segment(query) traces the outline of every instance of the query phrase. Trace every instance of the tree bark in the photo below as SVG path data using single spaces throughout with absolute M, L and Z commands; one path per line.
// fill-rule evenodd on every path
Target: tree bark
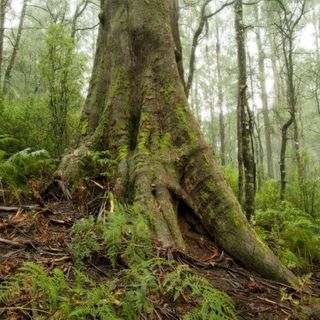
M 81 160 L 88 150 L 108 150 L 117 164 L 117 173 L 114 179 L 116 187 L 114 191 L 119 201 L 136 204 L 148 218 L 154 235 L 163 245 L 184 249 L 185 243 L 178 222 L 178 202 L 187 205 L 207 231 L 224 249 L 249 269 L 254 270 L 266 277 L 293 284 L 297 283 L 293 274 L 285 268 L 267 247 L 260 241 L 248 222 L 231 190 L 227 185 L 215 160 L 211 149 L 207 145 L 198 125 L 190 111 L 176 60 L 172 26 L 170 18 L 174 6 L 171 0 L 152 1 L 138 0 L 110 0 L 103 3 L 96 57 L 88 96 L 82 122 L 87 121 L 87 129 L 78 148 L 62 160 L 59 174 L 61 178 L 67 180 L 77 175 L 81 177 Z
M 239 148 L 238 153 L 242 153 L 239 157 L 239 181 L 243 170 L 244 184 L 244 209 L 249 221 L 255 211 L 255 203 L 256 181 L 254 154 L 252 139 L 252 128 L 248 106 L 247 95 L 247 71 L 245 41 L 245 27 L 243 23 L 243 15 L 242 0 L 235 0 L 235 22 L 236 38 L 238 54 L 238 71 L 239 75 L 238 82 L 238 132 Z M 243 169 L 240 168 L 243 164 Z
M 17 54 L 19 49 L 20 43 L 25 17 L 27 5 L 28 0 L 24 0 L 23 3 L 22 9 L 21 11 L 19 24 L 15 41 L 13 47 L 12 54 L 11 54 L 7 68 L 5 72 L 3 86 L 3 93 L 6 94 L 9 86 L 12 73 L 16 59 Z

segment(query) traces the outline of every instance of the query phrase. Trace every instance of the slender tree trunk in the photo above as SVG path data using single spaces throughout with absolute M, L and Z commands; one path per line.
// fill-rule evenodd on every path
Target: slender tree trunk
M 16 59 L 17 54 L 19 49 L 20 43 L 25 17 L 27 5 L 28 0 L 24 0 L 23 3 L 19 24 L 15 41 L 13 47 L 12 53 L 6 70 L 5 72 L 3 86 L 3 93 L 6 94 L 9 86 L 12 73 Z
M 261 136 L 261 130 L 259 120 L 259 115 L 257 111 L 255 100 L 254 87 L 254 82 L 253 75 L 254 73 L 252 63 L 252 59 L 247 49 L 248 54 L 249 74 L 251 94 L 252 106 L 252 113 L 251 117 L 252 125 L 253 126 L 252 131 L 255 149 L 256 150 L 255 155 L 257 165 L 256 174 L 257 185 L 258 189 L 260 189 L 265 176 L 264 163 L 264 155 Z
M 285 60 L 287 83 L 287 101 L 289 109 L 290 117 L 285 123 L 282 127 L 282 141 L 280 157 L 280 174 L 281 180 L 280 199 L 283 200 L 285 199 L 286 187 L 287 182 L 286 179 L 287 175 L 286 170 L 286 153 L 288 137 L 288 131 L 291 126 L 294 125 L 294 145 L 296 154 L 296 158 L 298 165 L 298 174 L 300 177 L 300 164 L 299 139 L 298 130 L 296 126 L 296 98 L 294 82 L 293 53 L 292 33 L 291 36 L 288 40 L 288 48 L 285 43 L 286 39 L 282 39 L 283 45 L 283 52 Z
M 320 48 L 319 37 L 319 26 L 320 28 L 319 16 L 317 19 L 317 13 L 316 8 L 313 8 L 312 11 L 312 23 L 314 28 L 315 36 L 316 54 L 318 60 L 319 58 L 319 52 Z
M 149 220 L 154 235 L 163 245 L 185 249 L 185 244 L 178 222 L 178 217 L 184 213 L 179 204 L 187 205 L 207 231 L 224 249 L 249 269 L 254 270 L 267 277 L 293 284 L 297 283 L 296 279 L 258 238 L 248 222 L 231 190 L 227 185 L 215 160 L 211 149 L 206 143 L 198 125 L 190 111 L 176 60 L 173 34 L 175 26 L 171 23 L 170 15 L 174 9 L 172 0 L 153 1 L 137 0 L 111 0 L 103 4 L 97 50 L 90 88 L 82 121 L 82 125 L 86 120 L 88 130 L 76 150 L 64 158 L 60 166 L 59 177 L 67 181 L 69 177 L 83 176 L 87 171 L 81 164 L 81 160 L 88 150 L 102 151 L 107 149 L 116 164 L 117 172 L 113 179 L 115 186 L 114 192 L 119 200 L 137 205 Z M 90 113 L 89 105 L 93 106 L 94 113 Z
M 208 4 L 213 0 L 205 0 L 201 8 L 200 19 L 198 27 L 193 36 L 191 51 L 189 62 L 189 72 L 185 88 L 185 91 L 188 98 L 191 89 L 194 75 L 196 58 L 196 50 L 199 42 L 199 38 L 205 26 L 207 20 L 206 11 Z
M 7 10 L 9 2 L 9 0 L 1 0 L 0 5 L 0 76 L 2 77 L 3 70 L 2 72 L 3 64 L 3 50 L 4 42 L 5 26 L 5 22 Z
M 320 48 L 320 42 L 319 37 L 320 27 L 319 16 L 317 19 L 317 13 L 316 8 L 313 8 L 312 13 L 313 11 L 312 21 L 314 29 L 315 42 L 316 48 L 316 55 L 317 63 L 319 63 L 320 61 L 320 52 L 319 54 Z M 315 73 L 314 79 L 315 77 L 315 85 L 314 94 L 316 105 L 316 109 L 319 114 L 320 114 L 320 90 L 319 75 Z
M 225 127 L 224 120 L 223 101 L 224 99 L 222 87 L 221 62 L 220 64 L 221 47 L 220 40 L 220 32 L 218 23 L 216 20 L 216 58 L 217 72 L 218 94 L 218 98 L 219 118 L 219 122 L 220 144 L 220 155 L 221 163 L 223 166 L 226 164 L 225 153 Z
M 5 26 L 5 22 L 7 10 L 9 4 L 9 0 L 0 0 L 0 89 L 1 87 L 1 80 L 3 76 L 3 64 L 4 60 L 3 53 L 4 46 Z M 3 98 L 3 92 L 0 92 L 0 116 L 3 111 L 4 107 Z
M 266 84 L 265 63 L 265 55 L 262 44 L 261 35 L 259 28 L 257 28 L 256 33 L 256 37 L 258 52 L 259 72 L 260 92 L 262 104 L 263 117 L 264 123 L 264 128 L 266 148 L 267 168 L 269 178 L 274 178 L 273 163 L 272 145 L 271 138 L 271 127 L 270 123 L 269 114 L 267 94 Z M 259 21 L 258 5 L 255 5 L 255 19 L 257 25 Z
M 198 86 L 199 88 L 198 79 L 198 74 L 199 73 L 195 72 L 195 77 L 194 90 L 195 88 L 194 94 L 195 94 L 194 98 L 194 102 L 196 114 L 196 117 L 200 125 L 201 123 L 201 106 L 199 102 L 198 95 Z
M 282 17 L 279 24 L 277 26 L 281 36 L 282 51 L 285 64 L 287 97 L 287 104 L 290 116 L 289 118 L 282 127 L 282 138 L 280 158 L 280 176 L 281 180 L 280 197 L 281 201 L 285 199 L 286 187 L 287 182 L 286 179 L 287 176 L 286 171 L 286 152 L 288 137 L 288 131 L 292 124 L 294 127 L 294 145 L 297 163 L 298 179 L 300 185 L 302 182 L 302 167 L 300 155 L 300 147 L 299 134 L 296 117 L 297 109 L 296 111 L 297 101 L 296 90 L 294 80 L 294 60 L 293 62 L 294 47 L 295 29 L 304 14 L 305 10 L 306 0 L 301 1 L 300 11 L 296 11 L 296 18 L 292 15 L 288 13 L 288 8 L 286 3 L 281 0 L 277 0 L 280 9 L 282 13 Z
M 250 117 L 247 98 L 247 72 L 245 42 L 245 27 L 243 23 L 243 17 L 242 0 L 235 0 L 235 21 L 236 37 L 238 53 L 238 68 L 239 72 L 238 89 L 238 137 L 240 149 L 238 152 L 242 152 L 242 156 L 239 157 L 239 168 L 243 165 L 244 177 L 244 209 L 249 220 L 255 212 L 255 193 L 256 189 L 255 178 L 255 165 L 252 138 L 252 127 L 250 121 Z M 239 177 L 240 179 L 240 173 L 241 169 L 239 169 Z
M 77 31 L 77 24 L 79 19 L 82 15 L 86 9 L 89 3 L 89 0 L 83 0 L 82 2 L 77 5 L 72 19 L 71 26 L 71 38 L 74 39 Z
M 215 106 L 214 103 L 214 99 L 211 99 L 210 104 L 210 130 L 209 128 L 210 136 L 210 140 L 209 140 L 212 147 L 213 148 L 215 147 L 215 143 L 214 126 L 214 110 Z

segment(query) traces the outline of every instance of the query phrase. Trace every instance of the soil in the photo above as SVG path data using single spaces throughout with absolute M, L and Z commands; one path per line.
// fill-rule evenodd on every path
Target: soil
M 296 291 L 288 286 L 272 281 L 264 279 L 255 274 L 244 269 L 239 265 L 205 236 L 198 233 L 188 227 L 187 222 L 184 222 L 184 237 L 187 244 L 187 251 L 183 252 L 171 250 L 166 250 L 166 254 L 183 264 L 187 264 L 197 272 L 207 278 L 215 287 L 228 293 L 235 303 L 239 319 L 274 319 L 320 319 L 318 311 L 314 308 L 305 304 L 320 297 L 320 266 L 314 266 L 313 275 L 309 284 L 309 292 Z M 16 273 L 25 262 L 37 262 L 49 270 L 59 266 L 67 275 L 73 265 L 67 247 L 70 237 L 70 229 L 77 220 L 86 215 L 84 208 L 78 207 L 71 202 L 61 201 L 34 207 L 22 207 L 7 211 L 0 211 L 0 283 Z M 182 301 L 168 303 L 159 299 L 157 319 L 180 319 L 181 312 L 191 307 Z M 109 277 L 113 272 L 103 259 L 97 259 L 88 264 L 88 272 L 96 281 L 101 281 Z M 10 305 L 0 305 L 0 319 L 18 320 L 31 318 L 19 311 L 12 311 L 13 301 Z

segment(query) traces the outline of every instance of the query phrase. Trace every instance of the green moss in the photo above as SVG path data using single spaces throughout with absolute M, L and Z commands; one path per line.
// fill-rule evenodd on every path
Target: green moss
M 187 111 L 187 106 L 186 106 L 182 104 L 178 104 L 176 107 L 176 115 L 178 119 L 180 125 L 182 129 L 186 131 L 187 134 L 189 139 L 192 144 L 197 142 L 197 138 L 192 127 L 190 131 L 189 126 L 189 121 Z
M 86 118 L 83 118 L 80 123 L 80 127 L 81 135 L 86 135 L 88 133 L 89 123 L 87 116 Z
M 170 134 L 171 133 L 166 133 L 161 137 L 160 141 L 159 146 L 160 151 L 162 151 L 170 149 L 172 146 L 172 138 Z
M 120 147 L 118 154 L 118 161 L 121 161 L 127 157 L 129 149 L 128 151 L 128 147 L 127 144 L 122 144 Z
M 150 124 L 149 117 L 147 114 L 143 113 L 141 115 L 139 127 L 139 132 L 137 149 L 139 153 L 148 154 L 150 153 L 148 149 L 147 150 L 147 146 L 150 136 Z
M 161 93 L 164 99 L 165 103 L 169 105 L 173 103 L 172 102 L 173 93 L 175 93 L 175 89 L 172 84 L 167 86 L 160 89 L 160 93 Z

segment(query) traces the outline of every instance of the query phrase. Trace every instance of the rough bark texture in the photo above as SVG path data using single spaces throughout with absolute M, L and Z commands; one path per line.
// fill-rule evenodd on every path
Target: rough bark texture
M 245 27 L 243 23 L 243 17 L 242 0 L 235 0 L 235 22 L 236 38 L 238 54 L 238 106 L 237 104 L 238 115 L 237 119 L 238 123 L 238 152 L 239 180 L 244 176 L 244 199 L 243 206 L 249 220 L 255 211 L 255 196 L 256 186 L 255 177 L 256 179 L 255 169 L 254 152 L 252 142 L 252 126 L 250 120 L 250 116 L 247 98 L 247 71 L 245 41 Z M 239 187 L 239 195 L 241 191 Z
M 166 246 L 173 246 L 181 249 L 185 248 L 184 240 L 178 224 L 178 208 L 179 202 L 189 207 L 209 234 L 218 241 L 223 248 L 250 270 L 254 270 L 267 277 L 295 285 L 296 280 L 292 273 L 286 269 L 266 246 L 259 240 L 248 222 L 231 190 L 227 185 L 213 156 L 213 152 L 206 144 L 199 127 L 189 109 L 176 58 L 171 16 L 175 3 L 170 0 L 110 0 L 103 3 L 95 64 L 89 92 L 82 119 L 83 137 L 79 148 L 62 161 L 60 174 L 62 178 L 67 178 L 77 173 L 77 164 L 88 149 L 99 150 L 109 150 L 118 163 L 115 194 L 120 200 L 137 204 L 148 217 L 155 237 Z

